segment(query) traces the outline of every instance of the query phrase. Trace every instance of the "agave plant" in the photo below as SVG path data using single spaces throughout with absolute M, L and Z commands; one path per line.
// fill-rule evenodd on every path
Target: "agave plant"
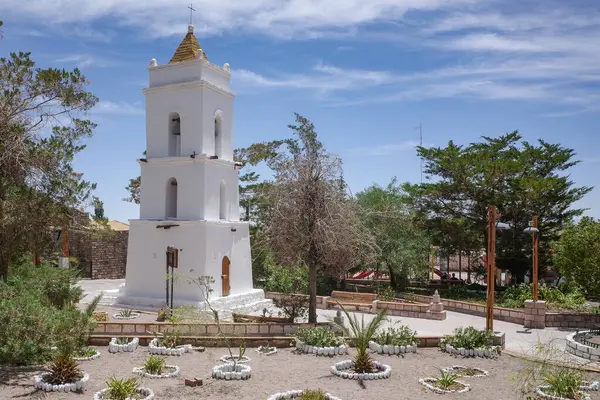
M 128 318 L 132 317 L 133 313 L 134 312 L 130 309 L 123 309 L 119 311 L 118 316 L 122 318 Z
M 108 387 L 108 398 L 112 400 L 125 400 L 129 398 L 133 398 L 137 392 L 140 386 L 137 379 L 138 378 L 120 379 L 113 376 L 112 375 L 106 383 Z
M 368 324 L 365 324 L 364 313 L 360 324 L 356 315 L 351 316 L 341 304 L 340 307 L 347 317 L 349 328 L 342 324 L 336 323 L 344 332 L 344 334 L 353 340 L 357 352 L 354 361 L 354 368 L 357 373 L 371 372 L 373 370 L 372 359 L 368 352 L 369 343 L 372 339 L 386 317 L 387 311 L 383 310 L 376 314 Z
M 144 367 L 145 371 L 151 374 L 160 375 L 165 367 L 166 362 L 165 358 L 159 356 L 151 355 L 144 360 L 143 369 Z
M 82 378 L 83 375 L 76 361 L 69 355 L 58 355 L 49 365 L 50 375 L 44 380 L 48 383 L 58 385 L 68 383 L 72 383 Z

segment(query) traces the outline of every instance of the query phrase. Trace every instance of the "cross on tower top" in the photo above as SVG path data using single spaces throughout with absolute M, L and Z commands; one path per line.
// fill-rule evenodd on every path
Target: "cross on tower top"
M 191 3 L 189 4 L 191 5 L 186 8 L 190 9 L 190 16 L 189 25 L 192 25 L 192 18 L 193 14 L 191 14 L 195 11 L 197 11 L 193 8 L 193 4 Z

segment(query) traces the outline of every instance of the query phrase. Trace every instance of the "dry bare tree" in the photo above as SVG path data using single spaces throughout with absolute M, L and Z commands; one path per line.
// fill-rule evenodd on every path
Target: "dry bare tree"
M 299 263 L 307 266 L 309 273 L 309 322 L 316 322 L 317 273 L 320 269 L 326 275 L 340 277 L 349 269 L 361 262 L 369 262 L 376 252 L 377 248 L 372 237 L 363 226 L 343 180 L 342 163 L 340 158 L 327 152 L 317 137 L 313 124 L 307 119 L 295 113 L 297 125 L 289 125 L 294 135 L 292 139 L 287 140 L 278 155 L 269 161 L 269 166 L 274 170 L 274 183 L 268 191 L 272 206 L 269 217 L 267 230 L 271 248 L 280 262 L 289 265 Z

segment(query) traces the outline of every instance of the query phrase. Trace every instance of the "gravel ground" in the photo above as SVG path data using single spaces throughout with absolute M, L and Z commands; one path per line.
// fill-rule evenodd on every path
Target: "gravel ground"
M 177 378 L 156 380 L 144 379 L 142 385 L 155 391 L 156 399 L 243 399 L 262 400 L 277 392 L 295 389 L 321 388 L 344 400 L 360 400 L 439 399 L 440 395 L 429 392 L 419 385 L 418 379 L 436 374 L 437 368 L 455 365 L 475 366 L 489 371 L 490 376 L 482 378 L 461 378 L 472 385 L 472 390 L 465 394 L 443 395 L 447 399 L 495 400 L 500 399 L 525 399 L 517 391 L 513 378 L 525 364 L 519 359 L 504 355 L 495 360 L 481 359 L 458 359 L 434 349 L 420 349 L 418 354 L 409 354 L 404 357 L 375 355 L 375 359 L 391 365 L 393 373 L 389 379 L 365 382 L 366 388 L 361 388 L 356 381 L 349 381 L 332 375 L 329 369 L 334 363 L 348 358 L 340 356 L 327 358 L 296 354 L 290 349 L 284 349 L 271 356 L 261 356 L 252 349 L 248 349 L 247 354 L 251 359 L 252 377 L 249 381 L 218 381 L 210 378 L 211 368 L 218 364 L 218 359 L 228 352 L 222 348 L 207 348 L 205 352 L 196 352 L 179 357 L 168 357 L 167 363 L 181 366 L 181 376 Z M 146 347 L 140 347 L 133 353 L 109 354 L 106 347 L 98 347 L 102 354 L 99 359 L 82 362 L 80 367 L 92 376 L 83 394 L 67 393 L 43 393 L 34 391 L 32 378 L 39 369 L 0 366 L 0 399 L 30 398 L 37 399 L 90 399 L 94 392 L 104 389 L 107 378 L 112 375 L 123 378 L 132 377 L 132 368 L 140 364 L 148 353 Z M 191 388 L 184 385 L 184 379 L 196 377 L 204 380 L 203 387 Z M 591 399 L 600 400 L 600 395 L 595 391 Z M 599 376 L 589 376 L 597 380 Z

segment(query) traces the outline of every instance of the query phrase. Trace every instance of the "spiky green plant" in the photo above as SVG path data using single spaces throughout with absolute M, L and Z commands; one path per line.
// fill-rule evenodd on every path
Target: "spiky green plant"
M 543 379 L 544 384 L 548 385 L 552 395 L 562 398 L 576 399 L 579 394 L 583 379 L 580 371 L 568 368 L 560 368 L 548 372 L 544 374 Z
M 342 324 L 336 323 L 344 332 L 345 335 L 351 338 L 356 349 L 356 355 L 354 358 L 354 368 L 357 373 L 371 372 L 373 368 L 373 361 L 368 352 L 369 340 L 370 342 L 387 316 L 387 311 L 383 310 L 377 313 L 369 323 L 365 325 L 364 313 L 360 324 L 356 315 L 350 316 L 346 309 L 338 303 L 345 315 L 348 321 L 349 328 Z
M 129 318 L 133 315 L 133 311 L 130 309 L 123 309 L 119 311 L 118 316 L 122 318 Z
M 117 340 L 117 344 L 121 345 L 125 345 L 129 343 L 132 339 L 127 337 L 118 337 Z
M 140 386 L 137 378 L 121 379 L 111 376 L 106 383 L 108 387 L 108 391 L 107 398 L 113 400 L 125 400 L 129 398 L 134 398 Z
M 451 371 L 447 370 L 440 369 L 440 373 L 439 377 L 437 377 L 435 382 L 435 386 L 441 389 L 447 390 L 457 385 L 457 374 Z
M 149 357 L 145 358 L 144 362 L 143 367 L 145 371 L 151 374 L 158 375 L 162 374 L 163 370 L 165 367 L 166 361 L 165 357 L 162 357 L 154 355 L 150 355 Z
M 50 375 L 46 378 L 46 382 L 52 384 L 57 385 L 74 382 L 82 378 L 83 375 L 76 361 L 69 355 L 58 355 L 49 365 Z

